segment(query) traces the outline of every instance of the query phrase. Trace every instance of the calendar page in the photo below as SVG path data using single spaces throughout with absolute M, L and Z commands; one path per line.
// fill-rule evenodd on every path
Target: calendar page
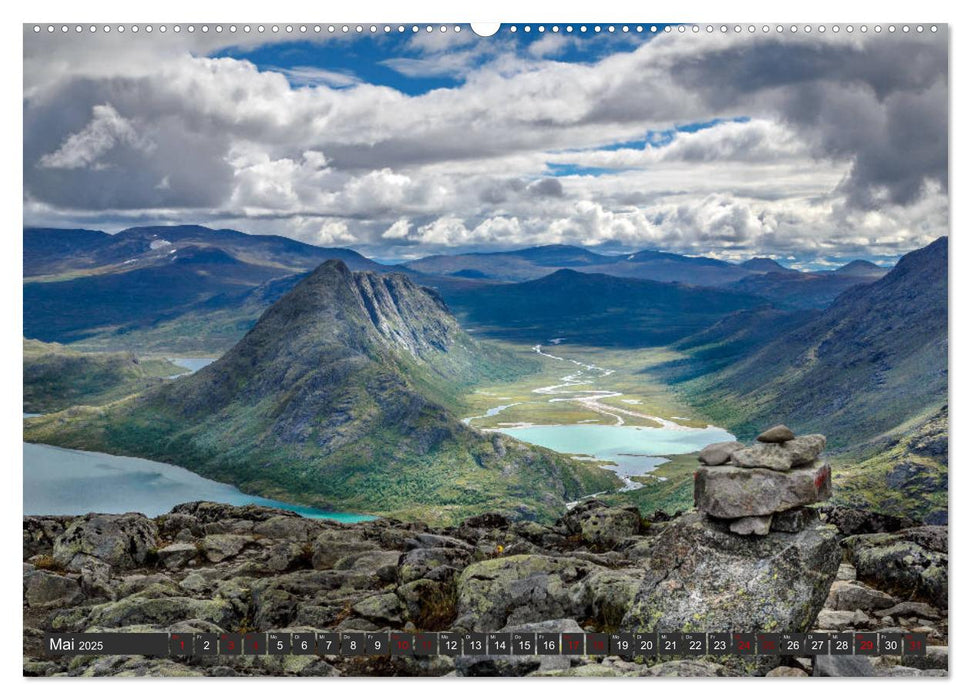
M 23 26 L 23 675 L 211 677 L 937 677 L 948 675 L 948 430 L 949 28 L 945 23 L 630 23 L 28 23 Z

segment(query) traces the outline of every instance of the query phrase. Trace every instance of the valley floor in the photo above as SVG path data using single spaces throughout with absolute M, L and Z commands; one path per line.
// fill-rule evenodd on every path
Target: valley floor
M 477 387 L 464 398 L 474 416 L 465 419 L 471 426 L 485 430 L 511 430 L 513 435 L 522 438 L 520 428 L 532 426 L 589 426 L 645 428 L 667 436 L 682 430 L 686 438 L 710 426 L 708 421 L 680 399 L 670 387 L 652 374 L 652 367 L 681 358 L 680 353 L 666 348 L 612 349 L 560 344 L 554 339 L 543 344 L 529 345 L 502 343 L 507 351 L 540 358 L 542 363 L 538 372 L 512 382 Z M 669 453 L 661 439 L 646 456 L 633 440 L 628 450 L 619 452 L 622 458 L 647 457 L 652 466 L 637 469 L 637 464 L 627 465 L 637 472 L 625 477 L 626 486 L 617 492 L 596 495 L 615 505 L 634 505 L 645 512 L 686 510 L 692 506 L 693 473 L 697 467 L 696 451 L 689 439 L 677 454 Z
M 464 398 L 475 417 L 471 424 L 480 429 L 510 427 L 516 425 L 555 425 L 581 423 L 604 425 L 626 425 L 664 428 L 670 422 L 683 427 L 704 428 L 708 422 L 691 414 L 691 410 L 672 393 L 669 387 L 651 375 L 651 366 L 677 358 L 677 352 L 662 348 L 625 350 L 547 343 L 534 345 L 500 343 L 509 351 L 542 360 L 540 371 L 513 382 L 477 387 Z M 508 406 L 500 412 L 490 415 L 484 414 L 498 406 Z
M 625 484 L 620 490 L 596 495 L 615 505 L 635 505 L 645 512 L 660 510 L 671 513 L 692 508 L 697 447 L 688 440 L 668 449 L 664 440 L 644 448 L 645 434 L 629 431 L 638 428 L 653 436 L 683 431 L 685 437 L 711 427 L 703 406 L 693 406 L 664 377 L 662 368 L 687 357 L 681 351 L 664 347 L 633 349 L 604 348 L 560 343 L 555 337 L 534 344 L 492 340 L 487 341 L 538 370 L 513 381 L 482 384 L 469 388 L 459 402 L 463 407 L 464 422 L 478 430 L 506 432 L 527 442 L 545 426 L 588 426 L 574 435 L 569 446 L 557 443 L 559 435 L 543 446 L 569 454 L 578 454 L 617 471 Z M 851 452 L 829 454 L 835 469 L 836 501 L 938 524 L 947 523 L 946 484 L 947 409 L 942 414 Z M 612 434 L 613 450 L 597 450 L 596 444 L 588 448 L 583 441 L 590 434 L 589 427 L 596 427 L 598 439 Z M 168 359 L 153 354 L 142 356 L 142 366 L 173 368 Z M 176 358 L 176 372 L 199 368 Z M 99 396 L 81 397 L 77 403 L 95 405 Z M 617 441 L 631 438 L 628 447 L 617 447 Z M 155 381 L 171 381 L 174 377 L 160 378 Z

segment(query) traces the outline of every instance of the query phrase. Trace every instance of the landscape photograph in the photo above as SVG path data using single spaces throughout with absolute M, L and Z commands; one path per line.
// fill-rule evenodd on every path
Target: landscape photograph
M 486 37 L 468 25 L 241 24 L 23 25 L 23 675 L 32 677 L 127 676 L 947 677 L 948 673 L 948 249 L 948 25 L 503 24 Z M 163 652 L 55 649 L 57 639 L 116 634 L 162 638 Z

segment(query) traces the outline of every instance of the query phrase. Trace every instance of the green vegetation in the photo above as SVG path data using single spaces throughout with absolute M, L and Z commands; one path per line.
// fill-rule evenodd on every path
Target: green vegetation
M 99 405 L 111 402 L 158 385 L 167 377 L 186 372 L 166 359 L 139 358 L 130 353 L 84 353 L 59 345 L 23 339 L 23 366 L 24 384 L 23 411 L 30 413 L 47 413 L 78 405 Z
M 948 409 L 944 406 L 866 444 L 836 455 L 834 459 L 834 500 L 855 507 L 909 517 L 933 524 L 946 524 L 948 509 Z

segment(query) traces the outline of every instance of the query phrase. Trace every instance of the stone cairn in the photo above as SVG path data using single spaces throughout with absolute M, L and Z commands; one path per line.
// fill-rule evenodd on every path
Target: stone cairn
M 730 531 L 740 535 L 768 535 L 770 531 L 797 533 L 818 519 L 818 512 L 807 505 L 828 499 L 831 494 L 831 470 L 827 463 L 819 458 L 826 445 L 826 437 L 819 434 L 797 436 L 785 425 L 777 425 L 758 435 L 756 444 L 747 447 L 740 442 L 722 442 L 709 445 L 700 452 L 699 461 L 704 465 L 695 472 L 694 493 L 695 506 L 710 518 L 727 521 Z

